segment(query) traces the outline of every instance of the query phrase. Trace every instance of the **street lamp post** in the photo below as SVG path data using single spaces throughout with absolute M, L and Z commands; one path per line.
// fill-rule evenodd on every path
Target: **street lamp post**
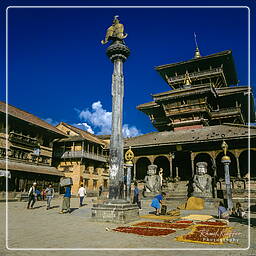
M 228 145 L 224 140 L 221 146 L 223 150 L 224 154 L 224 155 L 221 160 L 221 164 L 222 162 L 224 165 L 225 177 L 226 189 L 226 193 L 228 208 L 230 210 L 232 210 L 233 206 L 232 198 L 232 194 L 230 178 L 229 170 L 229 166 L 231 162 L 229 155 L 228 157 L 227 154 Z

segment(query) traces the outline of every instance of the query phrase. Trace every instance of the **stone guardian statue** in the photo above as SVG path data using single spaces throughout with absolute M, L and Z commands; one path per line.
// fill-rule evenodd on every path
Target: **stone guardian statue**
M 193 191 L 192 196 L 197 197 L 212 198 L 212 178 L 211 176 L 207 174 L 207 162 L 198 162 L 196 165 L 196 174 L 194 175 L 193 182 Z
M 147 175 L 144 180 L 145 184 L 144 187 L 144 191 L 147 192 L 152 192 L 159 193 L 161 190 L 161 181 L 160 176 L 156 174 L 157 170 L 157 165 L 149 165 L 148 168 Z

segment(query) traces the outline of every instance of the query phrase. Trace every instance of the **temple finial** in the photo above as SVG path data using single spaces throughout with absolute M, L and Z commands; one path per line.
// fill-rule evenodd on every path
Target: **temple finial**
M 200 58 L 201 56 L 198 46 L 195 31 L 194 33 L 194 37 L 196 46 L 195 55 L 194 53 L 194 58 Z

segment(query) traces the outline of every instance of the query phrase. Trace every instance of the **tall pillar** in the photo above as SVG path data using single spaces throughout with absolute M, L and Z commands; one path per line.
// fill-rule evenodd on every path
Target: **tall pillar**
M 102 203 L 93 204 L 92 211 L 92 219 L 99 221 L 105 221 L 119 223 L 124 223 L 139 219 L 139 210 L 138 206 L 126 201 L 123 197 L 124 184 L 123 149 L 122 124 L 123 114 L 124 77 L 123 76 L 123 64 L 130 54 L 129 48 L 124 44 L 123 40 L 128 35 L 123 33 L 124 27 L 119 21 L 117 16 L 115 16 L 112 25 L 107 30 L 105 40 L 102 40 L 102 44 L 105 44 L 112 40 L 111 44 L 107 49 L 107 55 L 113 63 L 114 67 L 112 78 L 112 130 L 110 142 L 109 165 L 109 200 Z
M 231 162 L 230 158 L 231 157 L 227 156 L 227 152 L 228 146 L 226 142 L 224 141 L 223 140 L 222 147 L 224 152 L 224 156 L 222 157 L 221 161 L 224 165 L 225 177 L 226 189 L 226 193 L 228 208 L 230 210 L 232 210 L 233 207 L 232 196 L 231 184 L 230 181 L 229 166 Z
M 123 143 L 122 130 L 123 108 L 124 82 L 123 71 L 123 65 L 124 61 L 129 57 L 130 51 L 128 47 L 124 45 L 123 41 L 115 40 L 107 49 L 107 54 L 110 59 L 114 65 L 114 69 L 112 77 L 112 132 L 110 142 L 110 168 L 109 191 L 109 199 L 123 199 L 123 179 L 124 175 L 123 164 Z

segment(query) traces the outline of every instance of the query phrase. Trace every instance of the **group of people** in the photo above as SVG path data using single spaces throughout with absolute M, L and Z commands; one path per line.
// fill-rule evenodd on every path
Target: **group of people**
M 243 218 L 243 219 L 247 217 L 245 210 L 242 207 L 240 202 L 237 202 L 235 207 L 230 211 L 225 208 L 223 203 L 220 201 L 218 209 L 218 218 L 228 220 L 230 216 L 235 217 Z M 70 203 L 71 193 L 71 185 L 65 187 L 65 192 L 63 196 L 62 205 L 60 213 L 71 213 Z M 154 197 L 152 200 L 151 205 L 155 210 L 155 215 L 160 215 L 163 203 L 164 197 L 167 195 L 163 192 Z M 29 190 L 28 195 L 28 200 L 27 209 L 33 209 L 36 201 L 37 195 L 36 183 L 35 181 Z M 44 190 L 47 201 L 46 209 L 49 210 L 51 207 L 51 201 L 54 196 L 54 189 L 50 183 L 47 188 Z M 141 208 L 140 192 L 136 180 L 134 183 L 133 204 L 137 204 L 140 210 Z M 83 201 L 87 193 L 85 187 L 81 184 L 77 194 L 79 198 L 79 206 L 82 207 L 83 205 Z M 102 187 L 99 192 L 99 196 L 102 192 Z
M 35 201 L 36 203 L 36 198 L 38 198 L 38 193 L 36 187 L 36 183 L 35 181 L 29 190 L 28 195 L 28 202 L 27 209 L 33 209 L 34 207 Z M 54 187 L 53 189 L 52 184 L 49 184 L 47 188 L 45 189 L 45 193 L 47 200 L 47 205 L 46 209 L 49 210 L 50 208 L 51 201 L 54 196 Z
M 218 212 L 218 218 L 227 220 L 231 217 L 236 217 L 244 219 L 247 218 L 247 215 L 245 211 L 240 202 L 237 202 L 234 208 L 230 211 L 224 207 L 223 201 L 219 203 Z
M 63 196 L 62 205 L 60 213 L 67 213 L 65 212 L 71 213 L 70 203 L 71 193 L 71 186 L 65 186 L 65 192 Z M 28 195 L 28 200 L 27 209 L 33 209 L 35 203 L 38 198 L 38 193 L 36 188 L 37 184 L 35 181 L 29 190 Z M 44 191 L 47 201 L 46 210 L 49 210 L 51 207 L 51 200 L 53 199 L 54 195 L 54 189 L 50 183 L 47 188 Z M 83 184 L 81 184 L 79 189 L 78 192 L 79 202 L 79 206 L 82 207 L 83 205 L 83 200 L 86 195 L 86 190 L 83 186 Z

